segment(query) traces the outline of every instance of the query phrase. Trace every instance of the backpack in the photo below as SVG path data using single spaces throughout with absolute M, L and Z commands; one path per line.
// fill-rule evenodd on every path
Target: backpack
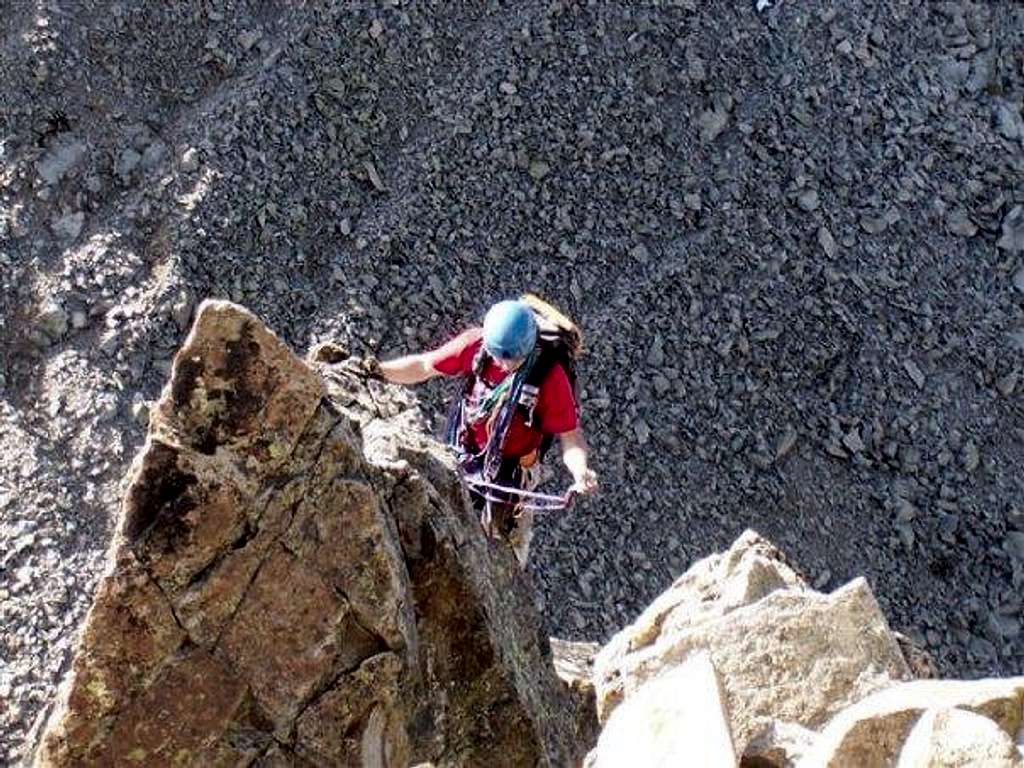
M 555 365 L 561 364 L 567 376 L 572 391 L 578 419 L 580 413 L 577 370 L 577 361 L 583 352 L 583 337 L 577 326 L 566 316 L 550 304 L 534 294 L 525 294 L 519 299 L 533 311 L 538 327 L 540 355 L 529 375 L 519 404 L 526 409 L 526 425 L 541 430 L 543 425 L 535 424 L 535 409 L 540 386 Z M 539 453 L 542 459 L 554 437 L 546 434 Z
M 525 294 L 519 299 L 533 311 L 538 328 L 539 354 L 523 385 L 515 406 L 522 412 L 527 426 L 542 431 L 543 424 L 536 423 L 537 416 L 535 411 L 541 385 L 555 365 L 562 364 L 572 389 L 578 418 L 580 414 L 576 360 L 583 354 L 583 337 L 577 326 L 565 315 L 550 304 L 534 294 Z M 447 442 L 457 450 L 465 450 L 464 438 L 466 434 L 465 409 L 466 402 L 476 383 L 492 358 L 482 345 L 473 362 L 472 373 L 466 379 L 461 396 L 456 399 L 446 430 Z M 539 450 L 539 460 L 543 458 L 553 443 L 553 435 L 545 434 Z M 504 441 L 504 434 L 491 436 Z

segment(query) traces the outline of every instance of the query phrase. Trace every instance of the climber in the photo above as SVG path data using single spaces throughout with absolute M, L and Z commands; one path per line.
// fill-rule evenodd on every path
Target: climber
M 436 349 L 379 363 L 377 371 L 386 381 L 408 385 L 419 383 L 440 375 L 464 378 L 463 395 L 454 405 L 447 436 L 449 444 L 457 451 L 463 470 L 496 485 L 530 491 L 539 483 L 539 465 L 555 436 L 560 442 L 563 461 L 574 479 L 569 493 L 593 494 L 598 488 L 597 474 L 588 466 L 588 451 L 579 420 L 579 409 L 574 389 L 575 359 L 580 347 L 580 334 L 573 324 L 550 305 L 529 294 L 519 300 L 498 302 L 488 310 L 482 327 L 470 328 Z M 489 536 L 507 538 L 524 567 L 532 534 L 532 512 L 523 508 L 518 497 L 507 497 L 507 503 L 491 505 L 471 490 L 472 501 L 482 514 L 482 523 Z

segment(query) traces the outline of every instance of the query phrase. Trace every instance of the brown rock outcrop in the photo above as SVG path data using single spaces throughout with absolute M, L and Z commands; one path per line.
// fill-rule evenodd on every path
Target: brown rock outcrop
M 1024 677 L 970 681 L 914 679 L 904 656 L 914 655 L 918 674 L 932 674 L 927 660 L 909 641 L 890 631 L 864 579 L 857 579 L 826 596 L 810 589 L 767 541 L 747 530 L 726 553 L 713 555 L 693 565 L 634 622 L 599 651 L 593 665 L 598 711 L 605 725 L 588 765 L 625 764 L 643 755 L 650 765 L 735 765 L 737 759 L 719 748 L 713 754 L 697 752 L 722 739 L 713 735 L 730 732 L 740 768 L 874 768 L 1020 766 L 1024 753 Z M 719 681 L 724 695 L 686 671 L 701 659 Z
M 728 551 L 697 563 L 647 609 L 634 624 L 616 635 L 597 656 L 595 668 L 598 713 L 604 723 L 619 703 L 649 681 L 695 654 L 707 649 L 722 680 L 737 755 L 743 753 L 749 741 L 764 728 L 765 719 L 776 719 L 814 729 L 823 725 L 834 714 L 868 694 L 910 676 L 909 669 L 866 582 L 860 578 L 826 596 L 810 589 L 768 542 L 748 530 Z
M 998 726 L 1011 741 L 1021 730 L 1024 719 L 1024 677 L 970 681 L 950 680 L 923 680 L 899 684 L 867 697 L 840 713 L 823 729 L 815 747 L 800 764 L 802 768 L 857 766 L 888 766 L 895 763 L 912 729 L 926 711 L 960 709 L 980 715 Z M 970 740 L 962 728 L 956 728 L 963 740 Z M 938 732 L 950 732 L 940 721 Z
M 134 466 L 107 575 L 97 593 L 75 659 L 36 755 L 38 766 L 121 765 L 333 765 L 402 766 L 429 761 L 438 766 L 563 766 L 577 763 L 594 740 L 585 704 L 556 677 L 528 588 L 510 553 L 490 545 L 467 510 L 451 463 L 437 444 L 408 430 L 410 415 L 385 397 L 386 388 L 333 368 L 303 363 L 249 312 L 227 302 L 205 302 L 174 365 L 170 382 L 153 414 L 147 443 Z

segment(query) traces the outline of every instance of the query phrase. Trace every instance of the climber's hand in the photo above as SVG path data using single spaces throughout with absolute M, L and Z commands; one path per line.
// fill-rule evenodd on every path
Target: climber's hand
M 349 351 L 335 342 L 324 342 L 312 348 L 307 358 L 312 362 L 335 366 L 337 370 L 362 378 L 382 380 L 384 378 L 379 360 L 372 354 L 362 358 L 351 355 Z
M 595 471 L 588 468 L 575 478 L 573 484 L 569 489 L 569 494 L 591 494 L 596 493 L 599 489 L 598 477 Z
M 367 378 L 379 380 L 383 380 L 384 378 L 380 362 L 374 355 L 368 355 L 360 361 L 360 367 L 363 375 Z
M 339 367 L 339 369 L 359 378 L 370 379 L 383 380 L 383 376 L 379 360 L 374 355 L 368 355 L 362 358 L 356 357 L 351 357 L 344 361 Z

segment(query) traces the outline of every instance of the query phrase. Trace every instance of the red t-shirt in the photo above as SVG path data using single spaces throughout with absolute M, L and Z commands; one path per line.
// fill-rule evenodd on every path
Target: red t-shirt
M 527 426 L 522 409 L 517 408 L 507 434 L 501 455 L 515 458 L 527 455 L 539 447 L 546 434 L 557 435 L 574 430 L 578 425 L 575 397 L 567 375 L 562 365 L 556 363 L 540 384 L 534 420 L 543 430 Z M 481 329 L 475 328 L 464 332 L 438 349 L 439 357 L 434 362 L 434 369 L 447 376 L 469 376 L 472 372 L 474 359 L 482 345 Z M 473 407 L 495 387 L 499 385 L 510 373 L 490 359 L 481 377 L 476 382 L 470 396 L 469 407 Z M 485 446 L 488 438 L 486 420 L 470 425 L 471 436 L 478 447 Z

